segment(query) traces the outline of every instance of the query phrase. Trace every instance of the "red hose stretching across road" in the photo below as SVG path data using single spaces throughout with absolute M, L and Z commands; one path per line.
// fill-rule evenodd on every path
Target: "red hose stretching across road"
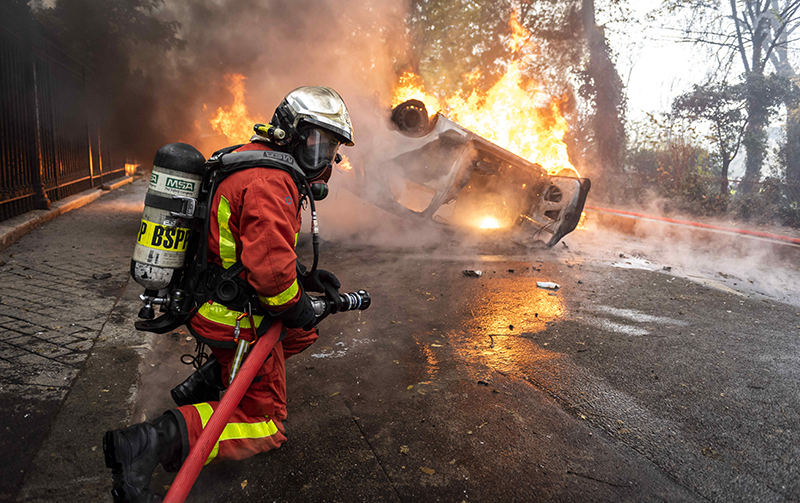
M 584 209 L 589 210 L 598 211 L 655 220 L 678 224 L 696 227 L 742 234 L 783 241 L 795 244 L 800 245 L 800 239 L 786 236 L 756 231 L 736 229 L 712 225 L 674 219 L 619 210 L 590 206 L 586 205 Z
M 164 499 L 164 503 L 182 503 L 190 491 L 210 453 L 228 422 L 231 415 L 239 404 L 247 389 L 274 346 L 278 342 L 283 324 L 276 319 L 266 333 L 255 343 L 237 375 L 226 391 L 216 410 L 212 415 L 197 442 L 190 452 Z

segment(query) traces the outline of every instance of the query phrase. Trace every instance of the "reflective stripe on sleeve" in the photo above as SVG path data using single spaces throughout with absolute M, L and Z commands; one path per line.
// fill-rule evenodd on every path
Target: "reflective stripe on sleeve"
M 265 297 L 259 295 L 259 299 L 266 305 L 271 306 L 280 306 L 290 301 L 295 297 L 299 290 L 299 285 L 296 278 L 289 288 L 277 295 L 272 297 Z
M 217 303 L 211 303 L 205 302 L 198 310 L 198 314 L 211 321 L 225 325 L 235 327 L 237 319 L 243 312 L 232 310 L 221 304 Z M 244 329 L 251 328 L 249 317 L 246 316 L 240 320 L 240 328 Z M 253 318 L 256 325 L 259 327 L 264 316 L 254 315 Z
M 229 221 L 231 213 L 230 202 L 223 196 L 221 196 L 217 214 L 219 229 L 219 242 L 220 256 L 223 268 L 227 269 L 233 265 L 236 261 L 236 244 L 229 226 Z
M 278 430 L 273 420 L 269 419 L 258 423 L 230 423 L 226 425 L 219 439 L 213 448 L 205 464 L 209 463 L 218 455 L 220 442 L 226 440 L 249 439 L 255 439 L 268 437 L 276 434 Z M 193 404 L 200 416 L 203 429 L 205 428 L 213 412 L 211 405 L 207 403 Z

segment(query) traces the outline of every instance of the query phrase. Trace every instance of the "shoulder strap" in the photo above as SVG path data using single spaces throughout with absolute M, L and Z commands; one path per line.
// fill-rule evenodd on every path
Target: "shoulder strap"
M 220 157 L 220 179 L 235 171 L 257 167 L 265 167 L 279 169 L 288 172 L 297 183 L 306 177 L 292 155 L 284 152 L 274 151 L 247 150 L 249 151 L 223 153 Z

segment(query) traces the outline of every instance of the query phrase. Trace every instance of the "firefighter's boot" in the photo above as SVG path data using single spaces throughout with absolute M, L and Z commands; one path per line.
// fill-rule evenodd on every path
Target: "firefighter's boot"
M 225 389 L 222 378 L 222 369 L 221 365 L 215 357 L 211 356 L 206 363 L 201 366 L 182 383 L 171 390 L 171 395 L 175 403 L 179 406 L 215 401 L 219 401 L 219 392 Z
M 113 485 L 111 492 L 115 503 L 149 503 L 162 501 L 161 496 L 151 493 L 149 489 L 152 474 L 159 462 L 168 470 L 174 470 L 182 461 L 182 442 L 178 422 L 173 413 L 166 413 L 150 423 L 137 424 L 127 428 L 105 432 L 103 446 L 106 466 L 112 469 Z

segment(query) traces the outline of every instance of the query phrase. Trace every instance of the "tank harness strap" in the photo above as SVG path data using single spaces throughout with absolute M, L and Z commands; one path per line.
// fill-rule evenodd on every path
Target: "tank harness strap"
M 147 206 L 184 215 L 190 218 L 194 216 L 195 208 L 197 204 L 196 200 L 192 198 L 180 197 L 166 197 L 147 192 L 144 203 Z

